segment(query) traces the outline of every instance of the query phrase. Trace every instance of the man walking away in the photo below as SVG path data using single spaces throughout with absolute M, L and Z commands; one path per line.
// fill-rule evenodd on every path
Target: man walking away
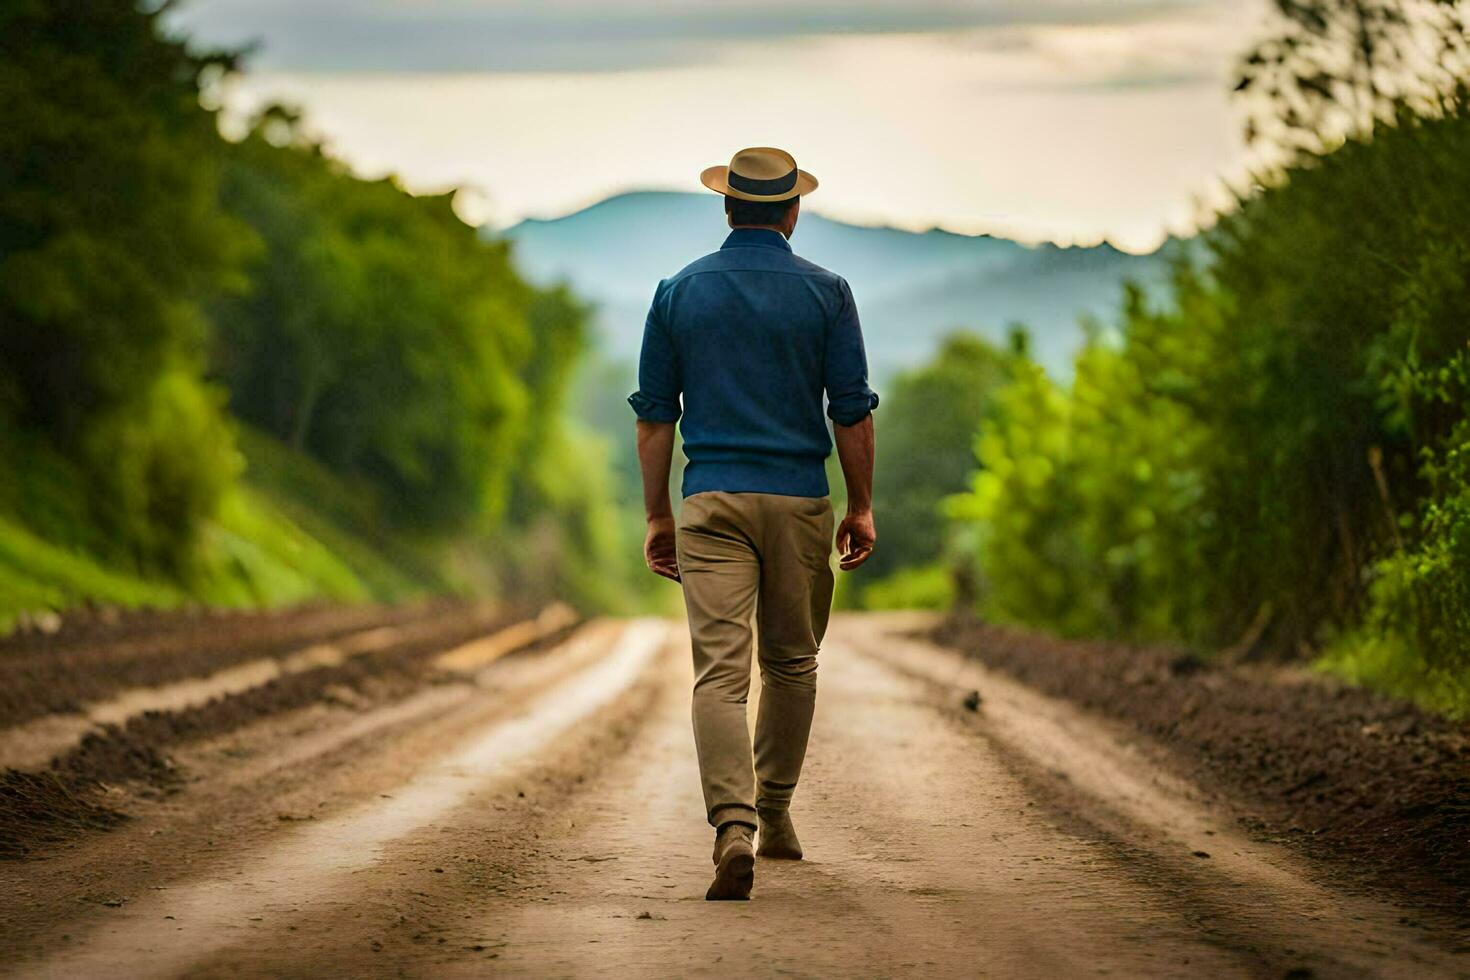
M 848 492 L 848 511 L 836 533 L 841 569 L 852 570 L 865 562 L 875 545 L 871 492 L 874 441 L 871 414 L 879 400 L 868 384 L 864 345 L 851 290 L 842 278 L 793 254 L 789 244 L 803 197 L 818 185 L 784 150 L 756 146 L 701 174 L 704 185 L 724 195 L 730 233 L 721 248 L 659 283 L 647 317 L 634 407 L 648 527 L 644 556 L 652 572 L 683 583 L 695 665 L 693 724 L 708 821 L 715 827 L 715 875 L 707 899 L 748 899 L 754 876 L 753 832 L 759 829 L 761 857 L 799 859 L 803 854 L 788 812 L 804 760 L 815 700 L 817 655 L 831 608 L 833 517 L 824 463 L 833 448 L 823 416 L 824 393 Z M 675 425 L 681 418 L 686 458 L 682 504 L 676 526 L 668 489 Z M 746 722 L 754 617 L 762 687 L 753 748 Z

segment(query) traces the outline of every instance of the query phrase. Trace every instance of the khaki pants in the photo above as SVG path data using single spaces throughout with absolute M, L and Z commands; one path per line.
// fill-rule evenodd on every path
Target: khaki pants
M 789 805 L 801 772 L 815 703 L 817 652 L 828 622 L 834 579 L 829 563 L 834 521 L 830 500 L 769 494 L 710 492 L 684 499 L 678 521 L 677 550 L 692 639 L 694 667 L 693 724 L 708 819 L 714 827 L 733 820 L 755 825 L 755 808 L 785 809 Z M 753 749 L 747 725 L 747 699 L 751 684 L 752 618 L 756 621 L 762 687 Z

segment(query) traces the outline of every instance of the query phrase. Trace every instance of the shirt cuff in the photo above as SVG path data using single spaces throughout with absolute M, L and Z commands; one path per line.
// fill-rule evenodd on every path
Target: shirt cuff
M 645 421 L 659 423 L 676 423 L 681 416 L 682 412 L 679 402 L 653 398 L 639 391 L 629 396 L 628 401 L 639 419 Z
M 827 414 L 837 425 L 850 426 L 859 423 L 879 405 L 879 396 L 869 388 L 861 391 L 840 396 L 838 398 L 829 400 Z

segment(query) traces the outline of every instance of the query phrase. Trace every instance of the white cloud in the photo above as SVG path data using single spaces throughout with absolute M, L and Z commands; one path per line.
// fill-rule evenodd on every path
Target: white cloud
M 241 110 L 279 96 L 298 102 L 333 149 L 366 174 L 400 173 L 410 187 L 427 192 L 465 185 L 480 191 L 477 214 L 497 224 L 562 213 L 634 186 L 698 190 L 697 173 L 741 145 L 786 145 L 823 183 L 811 206 L 837 217 L 918 228 L 940 225 L 959 231 L 996 231 L 1030 240 L 1095 241 L 1105 236 L 1133 248 L 1149 248 L 1167 231 L 1189 227 L 1193 199 L 1236 163 L 1240 151 L 1223 86 L 1210 82 L 1171 86 L 1122 86 L 1108 76 L 1114 62 L 1079 56 L 1067 40 L 1068 57 L 1080 57 L 1095 84 L 1070 88 L 1040 84 L 1054 69 L 1029 46 L 980 55 L 949 34 L 802 38 L 735 45 L 726 60 L 704 65 L 595 74 L 576 72 L 327 75 L 318 72 L 245 78 L 232 103 Z
M 1228 84 L 1240 53 L 1254 34 L 1262 7 L 1247 3 L 1184 9 L 1126 23 L 1057 24 L 1027 25 L 950 34 L 946 40 L 954 47 L 985 55 L 993 67 L 997 83 L 1018 88 L 1067 89 L 1117 88 L 1130 89 Z
M 1194 198 L 1240 167 L 1239 124 L 1227 101 L 1229 67 L 1256 29 L 1265 0 L 740 0 L 194 0 L 182 10 L 208 41 L 233 44 L 259 35 L 266 43 L 257 70 L 238 82 L 231 104 L 240 112 L 279 97 L 298 104 L 335 151 L 365 174 L 399 173 L 414 190 L 476 189 L 479 212 L 497 223 L 562 213 L 629 186 L 697 189 L 697 172 L 741 145 L 787 145 L 824 180 L 817 208 L 840 217 L 918 227 L 939 224 L 961 231 L 993 230 L 1032 239 L 1093 240 L 1106 236 L 1138 248 L 1191 224 Z
M 725 46 L 743 41 L 832 34 L 885 34 L 1024 26 L 1133 24 L 1180 12 L 1240 9 L 1228 0 L 683 0 L 314 0 L 193 0 L 174 17 L 176 24 L 205 43 L 233 46 L 260 40 L 259 68 L 314 71 L 598 71 L 702 63 L 723 57 Z

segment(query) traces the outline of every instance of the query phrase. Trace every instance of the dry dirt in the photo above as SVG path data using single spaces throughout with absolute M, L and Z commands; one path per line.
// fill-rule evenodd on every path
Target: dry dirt
M 462 618 L 477 611 L 440 603 L 393 608 L 351 607 L 305 607 L 284 611 L 196 610 L 181 614 L 115 612 L 67 618 L 56 633 L 21 633 L 0 639 L 0 724 L 6 728 L 53 713 L 73 711 L 123 689 L 192 678 L 251 659 L 283 655 L 311 643 L 326 642 L 359 630 L 433 622 L 447 612 Z
M 1287 667 L 1213 665 L 1175 652 L 1065 640 L 961 618 L 947 620 L 931 631 L 932 638 L 1034 688 L 1122 722 L 1170 749 L 1164 764 L 1233 803 L 1253 830 L 1353 871 L 1364 883 L 1385 886 L 1470 925 L 1470 724 L 1432 715 L 1403 702 Z
M 688 720 L 689 653 L 681 628 L 662 620 L 597 621 L 483 665 L 372 688 L 373 659 L 357 658 L 369 676 L 222 729 L 205 727 L 158 749 L 177 778 L 168 791 L 144 778 L 108 784 L 96 796 L 132 818 L 113 830 L 89 830 L 0 865 L 0 974 L 19 976 L 774 976 L 1455 976 L 1470 973 L 1463 940 L 1448 923 L 1359 886 L 1352 876 L 1241 831 L 1237 811 L 1161 764 L 1163 749 L 1131 730 L 1054 700 L 968 659 L 905 635 L 917 624 L 901 618 L 838 617 L 822 657 L 820 699 L 807 770 L 793 811 L 808 860 L 758 863 L 751 903 L 702 902 L 711 867 Z M 973 712 L 960 703 L 966 690 L 984 692 Z

